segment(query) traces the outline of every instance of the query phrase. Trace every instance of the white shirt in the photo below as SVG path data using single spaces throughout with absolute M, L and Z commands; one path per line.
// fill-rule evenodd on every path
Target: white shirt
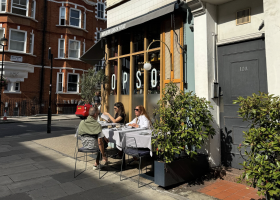
M 127 125 L 132 124 L 134 123 L 139 125 L 139 128 L 143 128 L 150 129 L 150 123 L 148 119 L 147 119 L 145 115 L 140 115 L 139 117 L 134 118 L 131 122 L 126 124 Z M 137 119 L 138 118 L 138 121 Z

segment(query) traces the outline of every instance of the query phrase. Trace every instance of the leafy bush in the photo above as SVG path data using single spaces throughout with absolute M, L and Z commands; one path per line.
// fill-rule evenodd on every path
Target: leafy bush
M 259 189 L 258 195 L 267 193 L 271 196 L 279 197 L 280 191 L 280 122 L 280 98 L 263 93 L 258 94 L 260 95 L 252 94 L 254 96 L 245 98 L 239 97 L 233 104 L 240 104 L 239 114 L 243 119 L 245 121 L 250 121 L 250 126 L 249 131 L 244 132 L 245 138 L 242 146 L 241 143 L 238 150 L 245 149 L 246 160 L 242 164 L 244 171 L 239 180 L 240 182 L 245 179 L 252 186 Z
M 206 139 L 207 141 L 209 134 L 212 138 L 215 134 L 215 130 L 209 123 L 214 120 L 209 108 L 211 108 L 210 103 L 204 98 L 200 98 L 191 92 L 184 93 L 173 83 L 169 83 L 163 90 L 163 97 L 158 103 L 158 107 L 154 113 L 160 119 L 156 119 L 153 125 L 153 137 L 152 142 L 156 148 L 158 156 L 165 162 L 169 163 L 173 161 L 175 154 L 180 154 L 183 149 L 184 151 L 186 144 L 187 146 L 186 153 L 192 158 L 198 153 L 193 149 L 200 149 L 202 144 Z

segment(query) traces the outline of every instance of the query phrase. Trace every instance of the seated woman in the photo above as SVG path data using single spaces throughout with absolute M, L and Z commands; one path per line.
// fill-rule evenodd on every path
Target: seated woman
M 134 110 L 135 112 L 136 118 L 134 119 L 129 123 L 126 125 L 131 126 L 137 128 L 143 128 L 150 129 L 151 127 L 151 121 L 145 109 L 142 105 L 138 105 Z
M 113 123 L 125 123 L 125 118 L 126 116 L 124 106 L 121 102 L 118 102 L 114 104 L 115 117 L 114 118 L 107 112 L 102 113 L 106 115 L 107 115 Z

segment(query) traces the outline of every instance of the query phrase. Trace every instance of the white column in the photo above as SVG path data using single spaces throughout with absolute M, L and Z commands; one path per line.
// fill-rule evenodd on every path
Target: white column
M 16 83 L 15 82 L 11 82 L 10 85 L 10 92 L 15 92 L 15 87 Z
M 280 84 L 280 80 L 279 76 L 280 72 L 280 58 L 279 54 L 280 50 L 280 23 L 279 25 L 280 14 L 279 10 L 280 6 L 280 1 L 278 0 L 264 0 L 263 3 L 264 8 L 264 12 L 265 18 L 264 16 L 265 30 L 265 36 L 266 54 L 267 70 L 268 92 L 271 94 L 280 95 L 280 90 L 279 88 Z

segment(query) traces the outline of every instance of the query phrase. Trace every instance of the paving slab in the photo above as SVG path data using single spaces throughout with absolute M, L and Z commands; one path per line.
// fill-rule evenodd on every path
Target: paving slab
M 0 176 L 0 185 L 5 185 L 13 183 L 13 181 L 9 178 L 11 177 L 5 176 Z
M 63 189 L 63 191 L 67 193 L 67 195 L 70 195 L 78 193 L 84 191 L 81 187 L 78 186 L 73 183 L 69 182 L 65 183 L 64 183 L 59 186 Z
M 32 200 L 32 199 L 28 194 L 24 193 L 19 193 L 21 194 L 14 194 L 7 196 L 3 198 L 0 198 L 0 200 Z
M 37 169 L 39 170 L 35 170 L 31 172 L 26 172 L 10 175 L 9 176 L 14 182 L 26 180 L 36 178 L 47 176 L 54 174 L 54 172 L 53 172 L 48 169 Z
M 20 166 L 33 164 L 36 162 L 28 158 L 26 159 L 22 159 L 20 158 L 18 159 L 3 163 L 0 163 L 0 168 L 6 169 L 4 168 L 10 168 Z
M 11 168 L 1 169 L 0 172 L 0 176 L 6 175 L 10 175 L 19 173 L 31 171 L 36 170 L 38 169 L 34 166 L 32 165 L 23 165 L 25 166 L 9 167 Z
M 0 157 L 0 165 L 7 163 L 7 162 L 11 162 L 16 160 L 20 160 L 22 158 L 17 155 L 12 155 L 10 156 Z
M 12 194 L 12 193 L 7 186 L 0 186 L 0 197 L 4 197 L 9 195 Z
M 0 153 L 2 153 L 10 151 L 11 150 L 7 147 L 2 147 L 2 146 L 1 144 Z
M 49 199 L 57 199 L 68 195 L 67 194 L 61 187 L 56 186 L 52 186 L 50 187 L 43 188 L 36 190 L 34 190 L 27 193 L 32 197 L 32 198 L 37 200 L 38 199 L 46 198 Z

